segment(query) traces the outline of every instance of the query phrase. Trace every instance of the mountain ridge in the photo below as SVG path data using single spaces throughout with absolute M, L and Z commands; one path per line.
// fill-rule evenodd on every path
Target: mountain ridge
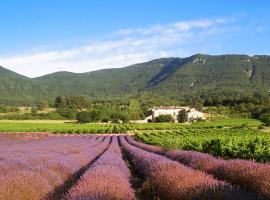
M 196 54 L 192 56 L 184 58 L 173 57 L 156 59 L 146 62 L 136 64 L 121 68 L 116 68 L 104 69 L 90 72 L 78 73 L 63 71 L 57 72 L 34 78 L 30 78 L 4 68 L 0 66 L 0 104 L 10 100 L 13 102 L 19 101 L 23 104 L 33 102 L 39 99 L 52 99 L 59 95 L 67 96 L 82 95 L 88 96 L 94 98 L 120 98 L 125 96 L 144 95 L 149 95 L 153 94 L 163 96 L 178 98 L 183 98 L 189 96 L 202 96 L 206 93 L 220 92 L 226 96 L 237 96 L 245 94 L 250 96 L 255 92 L 265 93 L 269 94 L 270 88 L 270 56 L 264 55 L 256 55 L 252 56 L 236 54 L 216 55 Z

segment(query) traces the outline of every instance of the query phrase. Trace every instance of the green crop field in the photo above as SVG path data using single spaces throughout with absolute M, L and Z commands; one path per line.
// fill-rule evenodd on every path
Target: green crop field
M 188 126 L 182 126 L 174 130 L 139 130 L 135 131 L 135 137 L 139 140 L 146 143 L 160 146 L 171 149 L 193 150 L 213 154 L 211 155 L 222 157 L 226 159 L 236 158 L 253 160 L 260 162 L 270 162 L 270 137 L 269 133 L 265 131 L 260 131 L 256 126 L 260 123 L 255 121 L 250 121 L 245 124 L 239 125 L 239 122 L 233 121 L 230 125 L 229 121 L 225 122 L 212 122 L 207 125 L 204 123 L 198 123 Z
M 86 134 L 89 133 L 118 133 L 125 132 L 126 130 L 124 125 L 116 124 L 99 124 L 95 123 L 87 124 L 79 124 L 71 122 L 57 121 L 50 122 L 46 121 L 41 121 L 37 120 L 35 123 L 32 119 L 30 122 L 25 121 L 19 122 L 20 121 L 13 122 L 1 121 L 0 124 L 0 132 L 42 132 L 63 133 L 75 133 L 79 134 L 82 133 Z
M 136 124 L 115 124 L 97 123 L 79 124 L 74 121 L 54 120 L 21 120 L 23 121 L 0 120 L 0 132 L 41 132 L 64 133 L 124 133 L 130 131 L 130 132 L 138 130 L 159 130 L 163 131 L 168 130 L 182 130 L 183 127 L 192 127 L 200 129 L 203 127 L 232 127 L 239 126 L 252 127 L 257 128 L 261 123 L 260 121 L 252 119 L 236 119 L 225 119 L 208 122 L 197 122 L 192 124 L 164 123 L 158 123 Z
M 229 127 L 236 126 L 241 126 L 256 127 L 262 124 L 262 122 L 258 120 L 249 118 L 227 118 L 221 119 L 223 118 L 219 118 L 217 119 L 213 119 L 212 121 L 208 122 L 195 122 L 191 125 L 206 126 L 225 126 Z
M 265 130 L 263 131 L 259 130 L 261 122 L 257 120 L 251 119 L 236 118 L 232 119 L 226 119 L 214 120 L 210 122 L 197 122 L 190 124 L 166 123 L 131 124 L 105 124 L 99 123 L 79 124 L 73 121 L 65 121 L 57 120 L 53 121 L 47 120 L 11 121 L 0 121 L 0 132 L 40 132 L 63 133 L 79 134 L 106 133 L 126 133 L 135 134 L 136 138 L 145 143 L 157 145 L 167 148 L 173 148 L 189 150 L 194 150 L 209 153 L 215 156 L 219 156 L 227 159 L 230 158 L 236 158 L 249 159 L 261 162 L 266 162 L 270 161 L 270 140 L 269 133 Z

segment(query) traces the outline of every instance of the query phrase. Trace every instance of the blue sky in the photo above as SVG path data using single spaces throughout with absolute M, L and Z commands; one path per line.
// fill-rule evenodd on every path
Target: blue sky
M 0 65 L 30 77 L 34 77 L 58 71 L 86 72 L 104 68 L 121 67 L 162 57 L 186 57 L 196 53 L 215 54 L 270 54 L 270 5 L 269 1 L 235 0 L 222 0 L 218 1 L 202 0 L 185 1 L 175 0 L 135 0 L 116 0 L 112 1 L 98 0 L 45 0 L 41 1 L 19 0 L 11 0 L 0 3 L 1 16 L 0 21 Z

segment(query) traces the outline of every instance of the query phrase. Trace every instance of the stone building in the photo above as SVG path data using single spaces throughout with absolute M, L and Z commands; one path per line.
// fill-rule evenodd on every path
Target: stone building
M 186 110 L 188 114 L 188 120 L 191 121 L 195 121 L 199 119 L 201 119 L 205 120 L 205 118 L 204 113 L 201 112 L 196 110 L 196 109 L 188 107 L 183 107 L 173 106 L 165 107 L 161 106 L 156 108 L 156 107 L 152 109 L 152 122 L 155 122 L 156 117 L 160 116 L 161 115 L 171 115 L 173 118 L 175 123 L 176 121 L 177 123 L 177 117 L 178 115 L 181 110 Z M 149 117 L 148 118 L 149 120 Z

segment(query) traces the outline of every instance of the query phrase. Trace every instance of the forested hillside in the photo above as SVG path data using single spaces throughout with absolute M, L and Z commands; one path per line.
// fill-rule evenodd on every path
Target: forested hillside
M 0 67 L 0 102 L 4 104 L 17 104 L 19 103 L 24 104 L 28 104 L 29 102 L 33 102 L 34 100 L 38 98 L 42 98 L 46 96 L 46 91 L 41 87 L 37 81 L 18 74 L 14 72 L 8 70 L 2 67 Z
M 48 100 L 53 99 L 58 95 L 69 96 L 83 95 L 98 99 L 137 96 L 145 96 L 154 95 L 177 98 L 187 102 L 193 99 L 197 99 L 205 101 L 210 104 L 216 101 L 226 101 L 257 97 L 268 96 L 270 87 L 270 56 L 255 56 L 251 57 L 246 55 L 228 55 L 214 56 L 199 54 L 185 58 L 163 58 L 122 68 L 112 69 L 107 69 L 86 73 L 81 73 L 59 72 L 32 79 L 15 73 L 4 68 L 0 68 L 0 97 L 1 103 L 14 104 L 30 104 L 34 102 L 38 99 L 44 99 Z

